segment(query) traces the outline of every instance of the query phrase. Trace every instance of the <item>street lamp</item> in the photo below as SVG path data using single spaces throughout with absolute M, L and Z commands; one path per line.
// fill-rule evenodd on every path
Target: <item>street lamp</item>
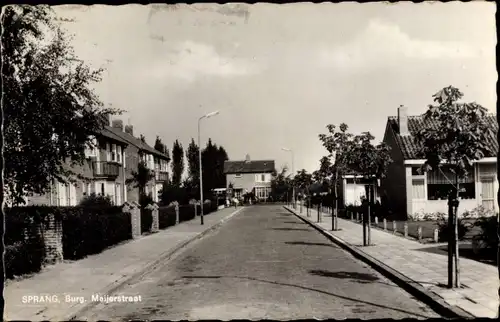
M 282 150 L 288 152 L 290 152 L 292 156 L 292 175 L 295 175 L 294 164 L 294 154 L 293 150 L 292 150 L 288 148 L 284 148 L 283 146 Z M 294 210 L 296 208 L 295 197 L 295 189 L 294 182 L 292 182 L 292 198 Z M 293 176 L 292 179 L 293 181 Z
M 198 123 L 198 139 L 199 159 L 199 171 L 200 191 L 200 204 L 201 208 L 200 213 L 201 225 L 205 224 L 204 223 L 203 218 L 203 205 L 204 207 L 203 198 L 203 190 L 202 169 L 202 163 L 200 139 L 200 130 L 201 120 L 207 118 L 209 118 L 215 116 L 219 114 L 219 111 L 215 111 L 207 114 L 199 118 Z

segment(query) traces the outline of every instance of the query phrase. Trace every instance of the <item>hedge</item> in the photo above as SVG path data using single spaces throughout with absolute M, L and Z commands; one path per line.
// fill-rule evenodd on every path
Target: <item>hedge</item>
M 141 218 L 141 234 L 143 234 L 151 231 L 153 219 L 152 214 L 152 210 L 150 209 L 141 208 L 140 210 Z
M 128 239 L 132 238 L 131 218 L 129 213 L 123 213 L 120 207 L 112 206 L 114 207 L 64 207 L 62 220 L 63 230 L 63 247 L 64 257 L 68 259 L 79 259 L 89 255 L 99 253 L 108 247 Z
M 25 274 L 40 272 L 45 257 L 45 253 L 43 240 L 40 238 L 34 238 L 29 240 L 17 242 L 13 244 L 5 246 L 5 253 L 4 257 L 6 278 L 11 279 L 15 276 L 19 276 Z
M 159 207 L 158 212 L 159 210 L 159 227 L 160 229 L 164 229 L 168 227 L 173 226 L 175 225 L 176 219 L 175 207 L 173 206 L 165 206 L 163 207 Z
M 43 218 L 52 212 L 57 212 L 53 207 L 41 207 L 30 206 L 26 207 L 17 207 L 5 208 L 5 229 L 4 233 L 5 255 L 5 274 L 8 279 L 25 274 L 38 272 L 41 270 L 45 256 L 45 245 L 39 230 Z

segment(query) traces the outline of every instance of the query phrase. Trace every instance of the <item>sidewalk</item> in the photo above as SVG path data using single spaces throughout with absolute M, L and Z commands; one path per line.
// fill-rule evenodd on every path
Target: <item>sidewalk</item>
M 455 306 L 477 317 L 496 318 L 498 306 L 498 292 L 499 282 L 497 268 L 493 266 L 468 259 L 460 258 L 461 289 L 447 289 L 447 256 L 430 252 L 428 248 L 433 248 L 433 245 L 426 244 L 396 236 L 391 233 L 376 229 L 371 229 L 371 238 L 372 246 L 363 247 L 362 226 L 349 220 L 338 218 L 339 231 L 331 231 L 331 214 L 322 214 L 323 219 L 321 223 L 317 223 L 317 210 L 310 210 L 310 218 L 306 214 L 306 207 L 300 214 L 300 207 L 297 207 L 296 214 L 344 242 L 349 247 L 362 252 L 368 255 L 408 278 L 421 287 L 443 299 L 448 305 Z
M 177 250 L 214 229 L 244 208 L 240 207 L 236 210 L 232 207 L 219 210 L 204 217 L 204 226 L 200 225 L 199 217 L 150 235 L 115 246 L 100 253 L 71 263 L 60 263 L 50 267 L 32 277 L 17 281 L 8 281 L 4 289 L 5 306 L 4 320 L 29 320 L 33 321 L 50 320 L 69 320 L 79 311 L 91 304 L 91 294 L 98 294 L 105 295 L 111 293 L 132 278 L 139 276 L 157 264 L 166 260 Z M 57 298 L 52 299 L 52 303 L 23 303 L 23 296 L 36 296 L 46 295 Z M 65 301 L 67 294 L 75 299 L 73 303 Z M 79 303 L 76 299 L 81 297 L 85 298 L 85 303 Z

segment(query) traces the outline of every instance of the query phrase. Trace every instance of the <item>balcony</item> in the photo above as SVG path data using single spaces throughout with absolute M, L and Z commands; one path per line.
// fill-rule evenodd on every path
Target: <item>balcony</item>
M 120 164 L 112 162 L 102 161 L 95 161 L 92 163 L 93 173 L 94 177 L 98 177 L 115 178 L 119 175 L 120 165 Z
M 162 171 L 156 171 L 155 174 L 155 180 L 158 182 L 167 182 L 168 180 L 168 172 Z

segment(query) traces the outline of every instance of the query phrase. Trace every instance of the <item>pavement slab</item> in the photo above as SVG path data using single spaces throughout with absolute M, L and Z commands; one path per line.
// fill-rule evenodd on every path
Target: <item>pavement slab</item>
M 389 228 L 387 232 L 376 229 L 371 229 L 371 239 L 373 246 L 362 247 L 362 225 L 346 219 L 338 218 L 339 231 L 331 231 L 331 220 L 317 223 L 317 210 L 312 210 L 310 218 L 306 214 L 305 208 L 302 213 L 294 211 L 296 215 L 312 222 L 325 231 L 349 245 L 356 248 L 378 260 L 441 297 L 449 304 L 460 308 L 476 317 L 496 318 L 498 306 L 498 291 L 499 283 L 497 267 L 465 258 L 460 258 L 461 282 L 467 287 L 465 288 L 451 290 L 441 286 L 447 284 L 447 259 L 446 254 L 431 253 L 427 250 L 437 244 L 422 244 L 417 241 L 408 239 L 393 234 Z M 436 245 L 447 245 L 440 243 Z
M 200 225 L 200 217 L 179 224 L 156 233 L 122 243 L 96 254 L 77 261 L 60 263 L 46 268 L 39 273 L 27 278 L 7 281 L 4 290 L 5 305 L 4 316 L 5 320 L 29 320 L 33 321 L 48 320 L 67 320 L 80 310 L 85 308 L 89 303 L 93 294 L 99 294 L 104 295 L 114 288 L 118 287 L 132 277 L 167 259 L 173 251 L 208 231 L 234 215 L 235 208 L 226 208 L 204 216 L 204 226 Z M 50 301 L 41 303 L 26 303 L 27 296 L 39 296 L 48 294 Z

